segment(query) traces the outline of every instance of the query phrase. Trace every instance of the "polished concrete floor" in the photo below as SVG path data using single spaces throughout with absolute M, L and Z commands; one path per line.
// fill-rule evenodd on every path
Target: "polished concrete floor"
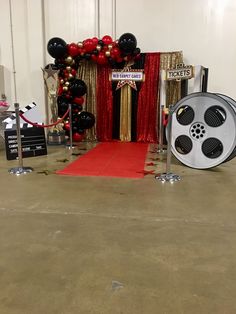
M 142 179 L 126 179 L 90 177 L 71 177 L 55 175 L 54 171 L 63 167 L 77 156 L 71 156 L 64 147 L 49 148 L 48 156 L 24 159 L 24 164 L 35 168 L 33 173 L 21 176 L 10 175 L 7 171 L 10 167 L 17 165 L 17 161 L 6 161 L 4 151 L 0 151 L 0 173 L 1 177 L 0 198 L 0 314 L 206 314 L 236 314 L 236 159 L 212 170 L 200 171 L 184 167 L 175 160 L 172 170 L 182 176 L 182 181 L 175 184 L 163 184 L 155 180 L 153 175 L 149 174 Z M 155 166 L 147 166 L 148 170 L 162 171 L 165 162 L 150 152 L 147 160 L 152 160 Z M 90 147 L 81 143 L 77 151 L 83 154 Z

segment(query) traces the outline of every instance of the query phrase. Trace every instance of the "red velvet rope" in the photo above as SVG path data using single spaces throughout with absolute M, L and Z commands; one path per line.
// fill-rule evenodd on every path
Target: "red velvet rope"
M 24 121 L 32 125 L 37 127 L 46 128 L 55 126 L 63 121 L 68 114 L 69 112 L 69 107 L 66 113 L 65 113 L 63 117 L 56 122 L 52 124 L 44 125 L 46 124 L 42 125 L 41 125 L 37 123 L 32 122 L 26 118 L 24 117 L 22 113 L 18 115 L 24 120 Z

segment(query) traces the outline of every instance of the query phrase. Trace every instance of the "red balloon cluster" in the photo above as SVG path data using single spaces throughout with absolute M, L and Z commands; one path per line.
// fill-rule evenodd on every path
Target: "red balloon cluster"
M 119 63 L 123 61 L 128 61 L 132 59 L 138 59 L 140 56 L 140 51 L 137 51 L 133 54 L 128 55 L 124 55 L 119 47 L 118 41 L 114 41 L 110 35 L 104 35 L 101 40 L 96 37 L 86 39 L 82 42 L 68 44 L 67 49 L 68 55 L 72 57 L 79 57 L 92 60 L 97 63 L 102 65 L 109 64 L 111 61 Z
M 125 62 L 132 60 L 136 60 L 140 58 L 140 49 L 136 47 L 136 38 L 131 34 L 127 33 L 122 35 L 119 40 L 114 41 L 110 35 L 106 35 L 99 39 L 96 37 L 86 39 L 77 43 L 66 44 L 62 39 L 58 38 L 51 39 L 49 42 L 50 44 L 48 48 L 49 53 L 53 56 L 57 56 L 55 60 L 55 65 L 60 71 L 60 84 L 58 94 L 65 94 L 69 97 L 71 96 L 70 89 L 71 82 L 76 78 L 77 70 L 82 59 L 91 60 L 100 65 L 109 65 L 114 66 L 118 63 Z

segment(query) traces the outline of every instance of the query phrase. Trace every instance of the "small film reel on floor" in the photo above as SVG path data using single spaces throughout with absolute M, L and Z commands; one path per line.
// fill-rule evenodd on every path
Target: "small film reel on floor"
M 236 102 L 229 97 L 221 94 L 205 93 L 192 93 L 181 100 L 173 107 L 172 124 L 172 133 L 171 146 L 172 152 L 179 161 L 190 167 L 198 169 L 208 169 L 219 165 L 222 163 L 230 160 L 236 156 Z

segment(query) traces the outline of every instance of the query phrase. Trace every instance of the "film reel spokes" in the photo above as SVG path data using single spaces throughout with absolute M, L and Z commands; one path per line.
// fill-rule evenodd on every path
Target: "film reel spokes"
M 194 93 L 180 100 L 174 107 L 172 122 L 173 131 L 172 134 L 172 151 L 176 158 L 189 167 L 200 169 L 205 169 L 214 167 L 229 159 L 235 148 L 236 144 L 236 115 L 234 109 L 227 100 L 215 94 L 207 93 Z

